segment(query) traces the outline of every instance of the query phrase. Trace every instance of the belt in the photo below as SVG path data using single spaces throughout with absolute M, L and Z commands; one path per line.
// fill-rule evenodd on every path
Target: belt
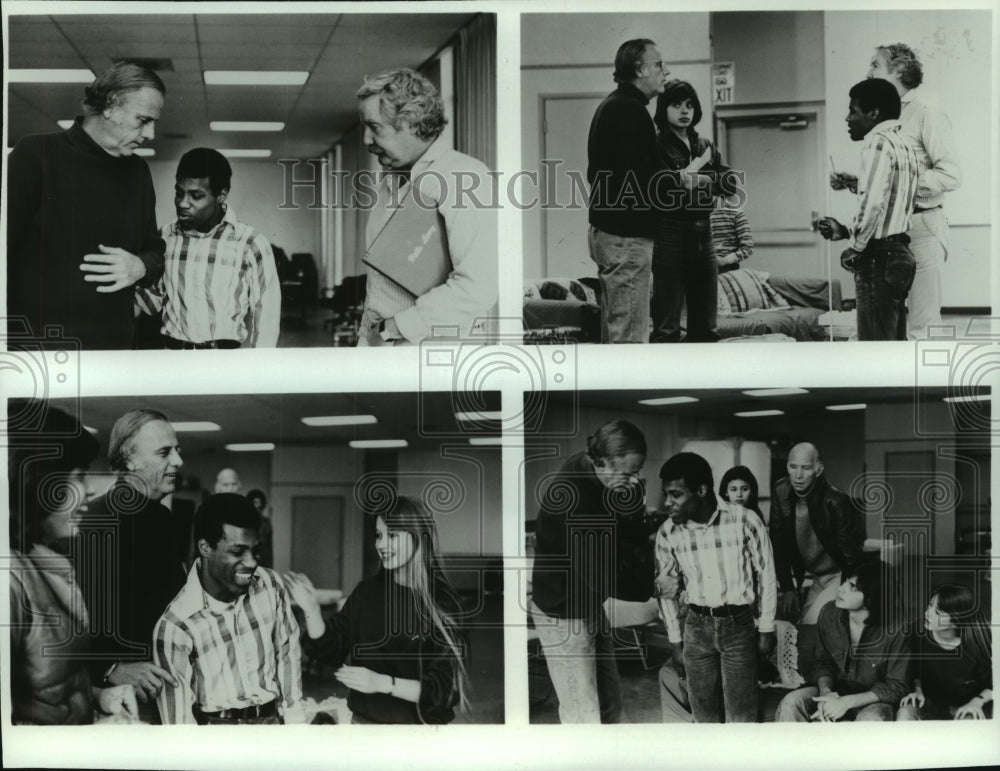
M 271 717 L 277 715 L 277 703 L 275 699 L 265 704 L 239 708 L 230 708 L 214 712 L 205 712 L 194 706 L 193 712 L 199 723 L 202 719 L 221 720 L 241 720 Z
M 910 243 L 910 239 L 908 235 L 904 234 L 894 234 L 881 238 L 873 238 L 869 240 L 869 244 L 874 242 L 891 243 L 897 243 L 907 245 Z
M 714 618 L 726 618 L 733 617 L 744 612 L 750 612 L 751 609 L 749 605 L 726 605 L 715 607 L 707 607 L 689 603 L 688 607 L 690 611 L 694 611 L 700 615 L 708 616 Z
M 941 204 L 937 204 L 939 205 L 928 207 L 922 207 L 915 205 L 913 209 L 913 213 L 921 213 L 935 210 L 941 208 Z
M 178 340 L 168 336 L 164 336 L 164 341 L 166 348 L 174 350 L 218 349 L 236 349 L 242 347 L 238 341 L 229 339 L 213 340 L 197 343 Z

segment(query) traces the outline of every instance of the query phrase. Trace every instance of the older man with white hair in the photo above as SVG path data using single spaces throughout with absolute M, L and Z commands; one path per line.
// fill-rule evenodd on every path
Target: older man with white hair
M 441 134 L 446 123 L 441 99 L 431 82 L 413 70 L 398 68 L 367 78 L 357 93 L 364 144 L 383 168 L 366 228 L 366 262 L 369 266 L 365 305 L 359 332 L 359 345 L 416 343 L 433 335 L 453 337 L 483 330 L 483 320 L 496 303 L 498 287 L 497 214 L 489 170 L 481 161 L 451 148 Z

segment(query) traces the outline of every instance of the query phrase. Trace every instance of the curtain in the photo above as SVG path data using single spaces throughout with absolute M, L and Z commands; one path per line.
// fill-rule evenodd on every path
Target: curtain
M 496 163 L 496 14 L 481 14 L 460 30 L 455 47 L 455 148 L 480 160 L 492 169 Z

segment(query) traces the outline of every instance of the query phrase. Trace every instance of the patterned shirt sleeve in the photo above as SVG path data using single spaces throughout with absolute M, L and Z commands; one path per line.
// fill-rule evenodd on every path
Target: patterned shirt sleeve
M 244 256 L 244 271 L 249 293 L 249 313 L 246 321 L 248 330 L 247 341 L 251 347 L 276 347 L 279 332 L 281 311 L 281 293 L 275 261 L 270 243 L 266 238 L 258 233 L 248 240 Z
M 736 239 L 738 246 L 734 253 L 740 262 L 749 258 L 753 252 L 754 246 L 751 229 L 748 218 L 743 210 L 736 210 L 734 214 L 733 223 Z
M 165 615 L 158 622 L 154 631 L 154 664 L 168 671 L 177 683 L 175 688 L 166 683 L 157 696 L 157 706 L 163 724 L 196 724 L 193 709 L 196 700 L 194 688 L 195 675 L 191 660 L 193 648 L 191 639 L 187 632 Z
M 667 536 L 668 521 L 661 526 L 656 535 L 654 551 L 656 570 L 656 590 L 659 604 L 670 642 L 676 643 L 682 640 L 678 609 L 678 597 L 680 593 L 680 568 L 673 549 Z
M 299 627 L 293 613 L 288 595 L 279 581 L 275 580 L 274 586 L 276 597 L 276 613 L 274 629 L 274 644 L 277 660 L 277 677 L 281 692 L 281 711 L 286 723 L 306 722 L 301 702 L 302 698 L 301 651 L 299 639 Z
M 758 631 L 763 633 L 774 632 L 777 601 L 777 582 L 772 547 L 766 526 L 760 518 L 748 511 L 744 521 L 744 527 L 747 534 L 747 540 L 760 594 L 760 615 L 758 621 Z

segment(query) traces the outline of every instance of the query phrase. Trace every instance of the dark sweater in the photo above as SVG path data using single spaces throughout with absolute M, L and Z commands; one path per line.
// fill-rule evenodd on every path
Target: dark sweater
M 988 654 L 983 655 L 964 643 L 956 649 L 946 650 L 937 645 L 929 636 L 920 640 L 914 675 L 921 683 L 921 688 L 926 698 L 933 702 L 951 707 L 961 707 L 987 687 L 992 689 L 992 664 Z
M 360 582 L 337 615 L 327 622 L 324 635 L 313 641 L 303 634 L 302 647 L 311 656 L 335 668 L 345 663 L 402 679 L 419 680 L 421 687 L 419 703 L 412 703 L 385 693 L 366 693 L 349 690 L 348 705 L 352 712 L 373 722 L 392 724 L 446 724 L 455 718 L 454 708 L 460 698 L 457 688 L 457 662 L 452 651 L 427 619 L 421 619 L 414 594 L 410 589 L 399 584 L 381 569 L 376 575 Z M 460 620 L 461 603 L 447 583 L 436 581 L 434 591 L 434 601 L 455 620 Z M 460 637 L 455 643 L 464 644 Z
M 588 163 L 587 178 L 591 188 L 589 223 L 603 232 L 618 236 L 652 238 L 655 230 L 654 214 L 649 201 L 650 181 L 661 167 L 657 157 L 655 128 L 647 109 L 648 99 L 632 84 L 622 83 L 598 107 L 591 124 L 588 142 Z
M 616 557 L 618 534 L 618 515 L 638 516 L 642 509 L 642 495 L 636 495 L 634 500 L 625 501 L 601 483 L 584 452 L 570 456 L 546 489 L 536 521 L 536 542 L 532 578 L 532 601 L 548 615 L 560 618 L 600 618 L 604 601 L 615 593 Z
M 104 670 L 114 661 L 149 661 L 152 657 L 153 629 L 160 616 L 186 582 L 184 567 L 175 549 L 176 539 L 172 513 L 159 502 L 148 499 L 120 480 L 103 498 L 89 505 L 80 525 L 80 551 L 76 561 L 78 577 L 86 605 L 90 611 L 92 628 L 97 630 L 90 649 L 100 657 L 90 663 L 91 678 L 100 683 Z M 117 604 L 117 613 L 109 605 L 109 599 Z
M 15 333 L 15 316 L 25 316 L 36 338 L 42 336 L 45 325 L 61 325 L 62 335 L 77 338 L 84 349 L 119 349 L 131 347 L 134 328 L 132 287 L 113 293 L 97 293 L 98 283 L 85 282 L 80 266 L 86 254 L 100 254 L 98 246 L 119 247 L 141 258 L 148 271 L 142 283 L 157 281 L 164 267 L 164 242 L 160 239 L 155 217 L 155 197 L 149 167 L 140 156 L 113 157 L 101 148 L 83 129 L 79 117 L 73 127 L 60 133 L 27 136 L 8 155 L 8 307 L 11 333 Z

